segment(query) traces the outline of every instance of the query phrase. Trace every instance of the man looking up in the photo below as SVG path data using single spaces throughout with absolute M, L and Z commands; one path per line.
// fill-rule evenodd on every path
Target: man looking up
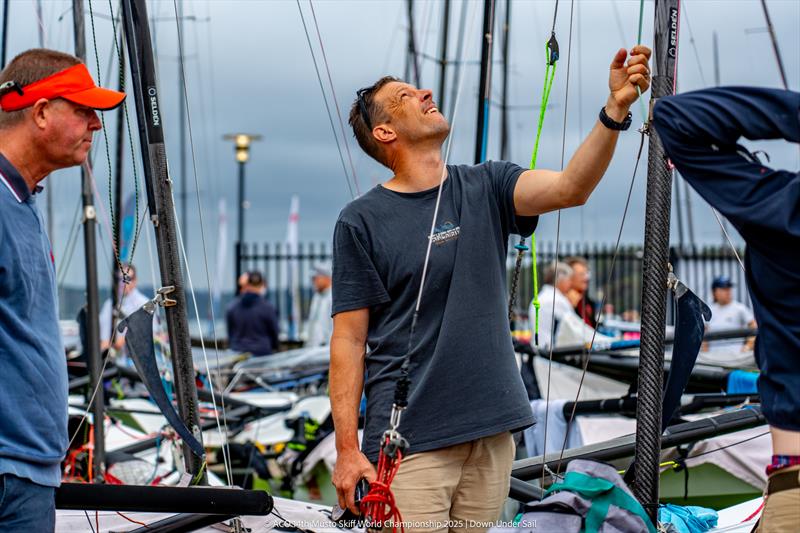
M 407 353 L 410 359 L 410 400 L 398 430 L 411 444 L 392 486 L 403 519 L 433 523 L 434 528 L 419 531 L 447 531 L 447 523 L 496 520 L 507 493 L 515 445 L 510 432 L 532 425 L 533 418 L 513 352 L 507 317 L 506 257 L 509 234 L 531 235 L 540 214 L 585 203 L 610 163 L 620 130 L 629 125 L 629 106 L 649 87 L 648 48 L 636 45 L 631 51 L 617 50 L 610 67 L 609 93 L 601 118 L 563 171 L 525 170 L 511 163 L 489 162 L 474 166 L 446 166 L 440 150 L 451 128 L 433 102 L 432 93 L 387 76 L 360 92 L 350 112 L 350 122 L 362 150 L 395 173 L 392 178 L 350 203 L 341 213 L 334 231 L 333 313 L 334 327 L 331 344 L 330 392 L 338 456 L 333 478 L 340 504 L 354 510 L 354 487 L 360 478 L 374 479 L 380 436 L 388 427 L 396 381 Z M 432 223 L 435 227 L 416 330 L 408 342 Z M 363 452 L 358 448 L 357 425 L 362 388 L 367 399 Z M 444 178 L 438 217 L 432 221 L 441 179 Z
M 54 488 L 59 486 L 61 478 L 60 463 L 67 448 L 67 380 L 66 361 L 59 330 L 57 294 L 53 253 L 35 198 L 39 183 L 55 170 L 83 164 L 91 147 L 93 133 L 102 127 L 95 109 L 112 109 L 123 101 L 125 94 L 96 87 L 85 65 L 73 56 L 52 50 L 34 49 L 18 54 L 0 74 L 0 237 L 0 495 L 0 531 L 53 531 L 55 524 Z

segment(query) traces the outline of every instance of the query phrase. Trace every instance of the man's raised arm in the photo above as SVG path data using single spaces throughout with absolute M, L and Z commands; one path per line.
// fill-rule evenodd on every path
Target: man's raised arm
M 763 164 L 736 143 L 742 137 L 753 140 L 782 138 L 791 142 L 800 143 L 800 93 L 784 90 L 750 87 L 721 87 L 701 90 L 663 98 L 654 106 L 653 125 L 663 144 L 668 156 L 681 174 L 701 196 L 728 218 L 741 232 L 771 230 L 778 237 L 787 232 L 800 237 L 800 212 L 796 209 L 800 199 L 797 172 L 771 168 Z M 749 233 L 744 238 L 763 237 L 763 233 Z
M 563 171 L 539 170 L 530 170 L 523 173 L 518 180 L 514 194 L 516 213 L 522 216 L 534 216 L 558 209 L 583 205 L 604 174 L 612 158 L 619 134 L 617 130 L 610 129 L 598 121 L 590 133 L 573 156 Z M 620 49 L 616 54 L 610 66 L 609 83 L 610 92 L 605 108 L 606 116 L 619 124 L 627 117 L 630 107 L 639 97 L 638 90 L 643 93 L 649 88 L 650 76 L 648 63 L 651 53 L 650 49 L 640 44 L 632 48 L 630 57 L 626 63 L 627 51 Z

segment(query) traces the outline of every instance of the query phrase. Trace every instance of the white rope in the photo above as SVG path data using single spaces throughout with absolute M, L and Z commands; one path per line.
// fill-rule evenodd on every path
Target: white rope
M 445 150 L 444 162 L 443 166 L 442 173 L 438 187 L 437 196 L 425 255 L 417 300 L 415 306 L 415 313 L 419 312 L 423 293 L 424 285 L 429 265 L 435 227 L 439 212 L 443 187 L 447 174 L 447 165 L 451 152 L 454 136 L 455 127 L 458 116 L 458 107 L 464 82 L 464 75 L 459 81 L 458 87 L 453 105 L 453 116 L 450 122 L 450 132 Z M 463 57 L 464 51 L 472 42 L 477 11 L 476 9 L 470 22 L 468 43 L 462 43 L 462 48 L 459 54 L 459 62 Z
M 221 407 L 225 429 L 224 434 L 221 427 L 214 386 L 202 331 L 202 326 L 188 260 L 173 197 L 173 213 L 176 225 L 178 238 L 192 298 L 193 305 L 200 335 L 201 348 L 208 378 L 209 386 L 217 429 L 221 439 L 222 445 L 223 458 L 228 484 L 233 485 L 231 469 L 229 445 L 227 435 L 227 418 L 225 410 L 224 398 L 221 398 Z M 207 252 L 205 229 L 198 176 L 188 92 L 186 78 L 185 63 L 183 55 L 183 38 L 178 17 L 177 0 L 173 0 L 179 51 L 179 64 L 181 71 L 181 88 L 184 94 L 184 102 L 186 113 L 193 173 L 200 226 L 201 241 L 207 286 L 212 288 Z M 216 330 L 214 327 L 214 349 L 217 367 L 218 379 L 222 379 Z M 212 323 L 216 323 L 213 308 L 213 302 L 211 302 Z M 171 196 L 174 191 L 170 188 Z
M 731 238 L 725 227 L 718 211 L 713 207 L 709 205 L 709 206 L 717 221 L 726 239 L 738 262 L 743 273 L 746 272 L 745 266 L 736 248 L 733 243 Z
M 552 304 L 550 324 L 551 329 L 548 356 L 548 373 L 545 405 L 544 438 L 542 456 L 546 456 L 546 450 L 551 384 L 553 347 L 555 339 L 555 298 L 557 289 L 558 273 L 557 263 L 560 237 L 561 209 L 557 213 L 557 222 L 555 248 L 553 260 L 554 280 L 554 296 Z M 568 38 L 567 67 L 565 87 L 565 98 L 562 131 L 562 139 L 560 167 L 562 172 L 564 168 L 566 133 L 569 97 L 569 87 L 571 60 L 574 11 L 574 0 L 570 2 L 570 18 Z M 544 486 L 545 471 L 543 469 L 541 485 Z M 553 29 L 554 33 L 556 19 L 554 14 Z M 557 13 L 558 1 L 556 2 L 555 12 Z

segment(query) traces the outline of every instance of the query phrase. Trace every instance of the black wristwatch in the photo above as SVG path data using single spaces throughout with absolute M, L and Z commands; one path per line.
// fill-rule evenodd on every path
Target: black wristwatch
M 621 131 L 628 130 L 631 125 L 632 121 L 632 115 L 629 111 L 626 117 L 622 122 L 618 122 L 609 117 L 607 114 L 604 106 L 601 110 L 599 114 L 599 119 L 602 124 L 606 127 L 612 130 Z

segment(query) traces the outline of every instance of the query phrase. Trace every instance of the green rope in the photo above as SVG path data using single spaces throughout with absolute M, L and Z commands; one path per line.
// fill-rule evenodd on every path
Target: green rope
M 530 164 L 530 169 L 536 168 L 536 164 L 538 153 L 539 144 L 541 137 L 546 110 L 555 74 L 557 54 L 553 60 L 550 45 L 550 40 L 546 45 L 546 63 L 547 63 L 544 80 L 544 86 L 541 101 L 535 141 Z
M 534 307 L 535 315 L 534 330 L 533 334 L 534 344 L 538 345 L 539 318 L 540 308 L 538 280 L 538 270 L 536 262 L 537 260 L 536 246 L 535 233 L 531 236 L 532 275 L 533 281 L 533 300 L 532 304 Z
M 535 141 L 531 159 L 530 168 L 532 170 L 536 168 L 539 145 L 542 133 L 545 115 L 555 75 L 556 67 L 556 62 L 558 58 L 558 47 L 554 32 L 550 39 L 546 44 L 546 68 Z M 533 337 L 534 345 L 538 345 L 538 340 L 540 316 L 540 306 L 538 284 L 538 273 L 535 232 L 531 237 L 531 246 L 533 289 L 533 299 L 532 304 L 534 308 Z

